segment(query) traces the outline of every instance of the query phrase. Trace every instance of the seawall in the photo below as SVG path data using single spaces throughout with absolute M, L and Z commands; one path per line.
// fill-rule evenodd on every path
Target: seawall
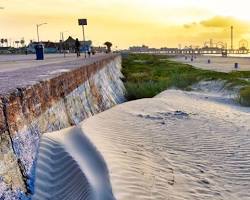
M 103 55 L 84 62 L 80 60 L 41 66 L 30 69 L 28 68 L 16 71 L 0 73 L 0 98 L 1 96 L 0 108 L 0 199 L 26 199 L 28 195 L 33 193 L 34 173 L 37 151 L 41 135 L 44 133 L 59 130 L 76 124 L 91 116 L 108 109 L 115 105 L 124 101 L 124 86 L 120 79 L 122 75 L 120 71 L 121 67 L 121 57 L 118 55 Z

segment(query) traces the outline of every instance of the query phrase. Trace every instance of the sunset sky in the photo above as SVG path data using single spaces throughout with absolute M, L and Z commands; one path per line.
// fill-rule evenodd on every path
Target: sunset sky
M 102 45 L 106 40 L 110 41 L 119 48 L 126 48 L 132 45 L 140 45 L 144 44 L 154 47 L 176 47 L 180 44 L 184 45 L 197 45 L 202 46 L 204 42 L 212 38 L 217 41 L 229 42 L 231 25 L 235 26 L 235 41 L 234 45 L 238 47 L 238 41 L 242 39 L 246 39 L 250 41 L 250 23 L 249 0 L 239 0 L 235 1 L 223 0 L 87 0 L 0 0 L 0 6 L 5 8 L 0 10 L 0 38 L 12 38 L 12 40 L 20 40 L 23 36 L 27 42 L 31 39 L 36 39 L 36 24 L 45 22 L 49 23 L 40 28 L 40 36 L 42 40 L 49 40 L 54 41 L 60 39 L 60 32 L 65 30 L 65 37 L 71 36 L 82 38 L 81 29 L 77 23 L 77 18 L 87 18 L 89 23 L 86 29 L 86 37 L 94 42 L 94 45 Z

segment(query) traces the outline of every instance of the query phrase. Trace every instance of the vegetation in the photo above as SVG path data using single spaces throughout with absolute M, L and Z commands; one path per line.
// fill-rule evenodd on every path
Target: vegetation
M 103 44 L 107 47 L 107 53 L 110 53 L 111 51 L 112 43 L 108 41 Z
M 238 96 L 239 103 L 245 106 L 250 106 L 250 86 L 245 86 L 247 87 L 243 87 L 240 91 Z
M 2 45 L 2 48 L 5 42 L 7 47 L 8 45 L 8 40 L 3 38 L 1 39 L 0 40 L 0 41 Z
M 250 78 L 250 71 L 241 72 L 237 71 L 229 73 L 217 72 L 206 70 L 199 69 L 195 68 L 190 65 L 171 61 L 166 56 L 160 55 L 136 54 L 130 54 L 126 55 L 123 55 L 123 69 L 122 71 L 125 77 L 124 80 L 125 86 L 127 90 L 127 99 L 132 100 L 144 98 L 148 98 L 152 97 L 169 88 L 172 87 L 184 90 L 191 90 L 191 86 L 196 83 L 203 80 L 204 81 L 220 80 L 225 82 L 225 88 L 230 89 L 236 87 L 240 87 L 242 88 L 239 93 L 239 101 L 241 104 L 250 106 L 250 81 L 247 79 Z

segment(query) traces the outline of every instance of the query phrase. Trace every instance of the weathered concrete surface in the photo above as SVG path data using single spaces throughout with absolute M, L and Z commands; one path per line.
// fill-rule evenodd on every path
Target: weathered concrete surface
M 100 55 L 93 58 L 87 59 L 73 59 L 69 61 L 45 64 L 30 68 L 24 68 L 17 70 L 0 72 L 0 95 L 1 99 L 0 108 L 0 189 L 0 199 L 11 199 L 26 198 L 25 193 L 32 193 L 33 187 L 34 169 L 39 141 L 40 137 L 43 133 L 62 129 L 76 124 L 92 115 L 96 114 L 124 101 L 124 87 L 120 79 L 122 75 L 120 71 L 121 65 L 121 57 L 118 55 Z
M 14 55 L 14 56 L 10 54 L 11 55 L 0 55 L 0 72 L 4 72 L 13 71 L 26 68 L 30 68 L 45 65 L 51 65 L 51 66 L 57 63 L 62 63 L 68 61 L 79 60 L 76 56 L 76 54 L 66 54 L 65 58 L 63 54 L 45 54 L 45 60 L 40 60 L 38 61 L 34 59 L 36 58 L 35 54 L 23 55 Z M 104 54 L 96 54 L 94 57 L 102 56 Z

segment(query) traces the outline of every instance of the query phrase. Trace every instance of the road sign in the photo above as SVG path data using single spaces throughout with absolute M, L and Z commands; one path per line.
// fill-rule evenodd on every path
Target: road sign
M 78 19 L 78 24 L 83 26 L 86 25 L 87 25 L 87 19 Z

